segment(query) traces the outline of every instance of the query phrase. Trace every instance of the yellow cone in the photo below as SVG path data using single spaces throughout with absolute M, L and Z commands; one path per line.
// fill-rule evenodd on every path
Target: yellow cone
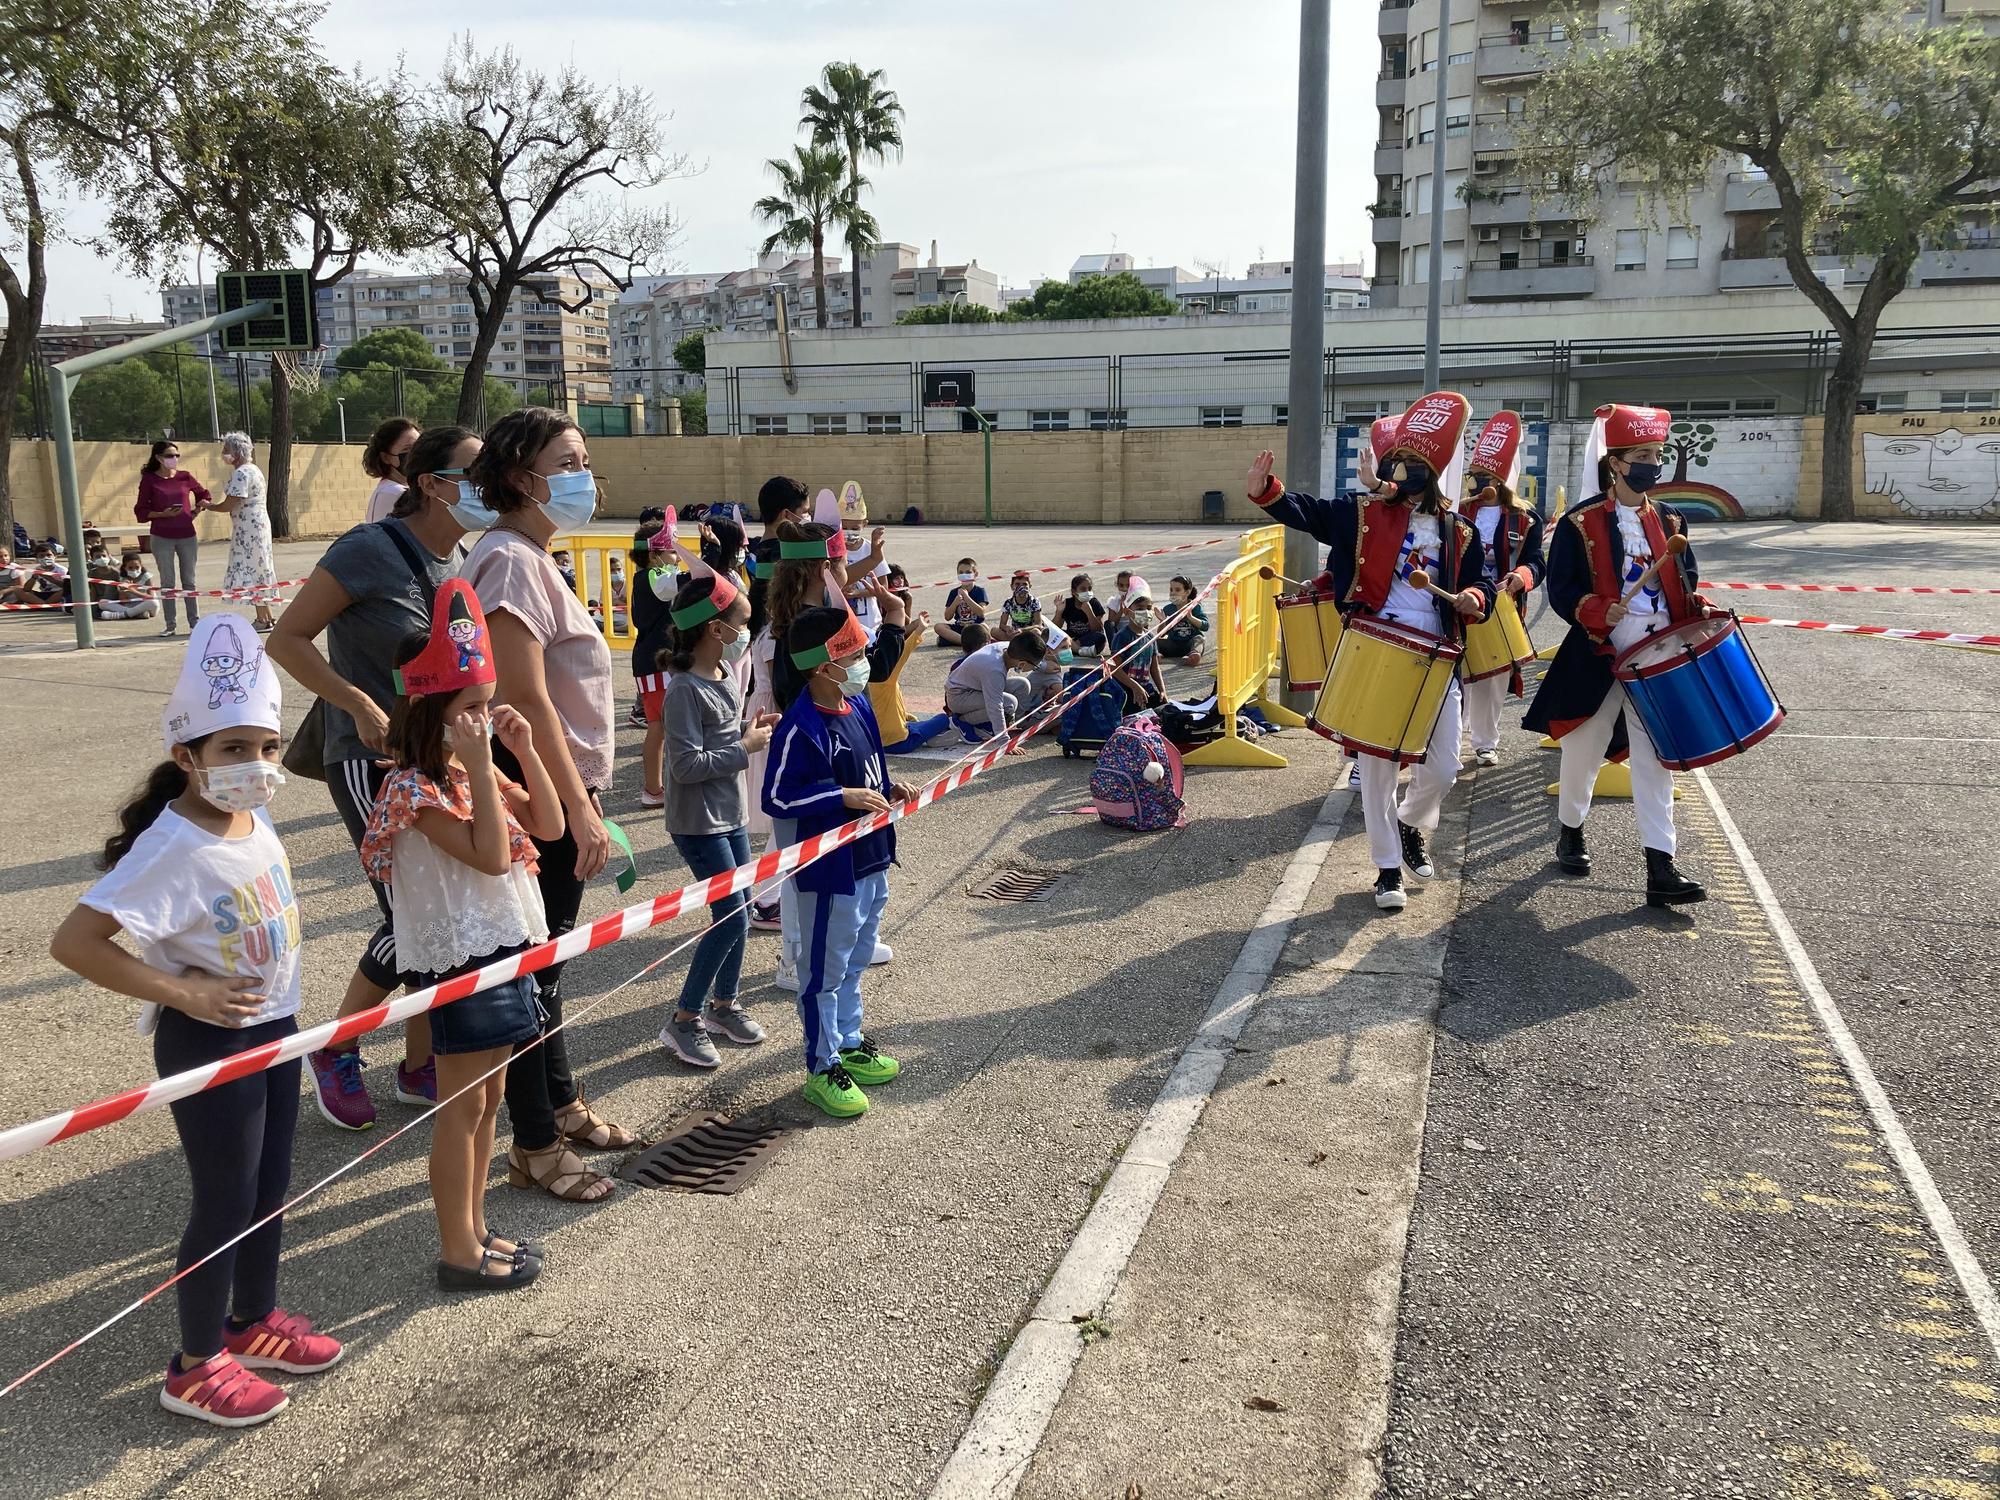
M 1549 749 L 1559 748 L 1559 741 L 1554 737 L 1545 735 L 1541 740 L 1538 748 Z
M 1624 763 L 1605 762 L 1600 768 L 1594 782 L 1593 799 L 1614 798 L 1631 799 L 1633 794 L 1629 766 Z M 1560 782 L 1551 782 L 1546 788 L 1546 795 L 1559 796 Z M 1674 800 L 1681 800 L 1682 790 L 1676 782 L 1673 793 Z

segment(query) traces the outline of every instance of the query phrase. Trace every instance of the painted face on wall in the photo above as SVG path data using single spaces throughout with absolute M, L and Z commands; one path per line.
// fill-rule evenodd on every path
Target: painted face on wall
M 1932 517 L 1959 517 L 2000 512 L 2000 431 L 1967 433 L 1951 427 L 1935 433 L 1914 431 L 1863 435 L 1863 489 L 1869 493 L 1884 496 L 1912 515 Z

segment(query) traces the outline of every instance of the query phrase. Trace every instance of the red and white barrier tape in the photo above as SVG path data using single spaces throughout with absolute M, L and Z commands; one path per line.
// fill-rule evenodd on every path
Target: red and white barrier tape
M 2000 588 L 1975 588 L 1971 587 L 1769 583 L 1753 582 L 1711 582 L 1705 579 L 1698 585 L 1702 590 L 1721 589 L 1740 591 L 1796 592 L 1809 593 L 1947 595 L 2000 595 Z
M 293 579 L 245 588 L 209 590 L 176 589 L 168 590 L 132 586 L 110 580 L 92 580 L 93 587 L 115 587 L 121 593 L 140 599 L 155 600 L 175 598 L 206 598 L 240 600 L 255 600 L 279 590 L 303 585 L 306 579 Z M 45 603 L 0 605 L 0 610 L 21 611 L 67 609 L 75 607 L 75 600 L 64 599 Z M 107 601 L 91 600 L 96 604 Z
M 1230 536 L 1116 556 L 980 576 L 979 582 L 1010 581 L 1017 572 L 1038 575 L 1066 572 L 1081 568 L 1101 566 L 1206 549 L 1222 545 L 1234 545 L 1238 537 Z M 912 590 L 957 587 L 961 581 L 954 577 L 938 582 L 908 585 Z
M 1884 626 L 1839 624 L 1819 621 L 1782 619 L 1744 614 L 1737 617 L 1744 624 L 1762 624 L 1829 633 L 1850 634 L 1937 643 L 2000 647 L 2000 634 L 1982 634 L 1893 628 Z
M 1150 631 L 1096 664 L 1092 674 L 1054 697 L 1012 731 L 996 735 L 927 784 L 914 799 L 783 848 L 773 848 L 750 863 L 628 907 L 480 969 L 210 1064 L 0 1132 L 0 1162 L 253 1074 L 312 1051 L 345 1043 L 366 1033 L 634 935 L 738 891 L 791 874 L 840 847 L 882 829 L 963 786 L 1044 727 L 1072 694 L 1086 692 L 1130 653 L 1169 628 L 1219 585 L 1219 573 L 1181 610 L 1165 617 Z

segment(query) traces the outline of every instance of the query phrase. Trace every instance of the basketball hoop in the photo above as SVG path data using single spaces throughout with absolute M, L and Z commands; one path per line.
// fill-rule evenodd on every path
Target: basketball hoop
M 316 392 L 321 386 L 324 366 L 328 351 L 325 345 L 308 350 L 298 351 L 274 351 L 271 356 L 274 363 L 281 366 L 286 372 L 291 388 L 302 393 Z

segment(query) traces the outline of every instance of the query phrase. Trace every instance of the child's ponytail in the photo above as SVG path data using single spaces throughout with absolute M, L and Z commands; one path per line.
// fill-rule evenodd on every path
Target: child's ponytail
M 155 823 L 164 809 L 186 791 L 189 784 L 189 773 L 177 762 L 169 758 L 154 766 L 137 792 L 118 812 L 119 831 L 106 840 L 99 858 L 100 869 L 110 870 L 129 853 L 141 835 Z M 198 749 L 208 736 L 185 743 L 190 751 Z

